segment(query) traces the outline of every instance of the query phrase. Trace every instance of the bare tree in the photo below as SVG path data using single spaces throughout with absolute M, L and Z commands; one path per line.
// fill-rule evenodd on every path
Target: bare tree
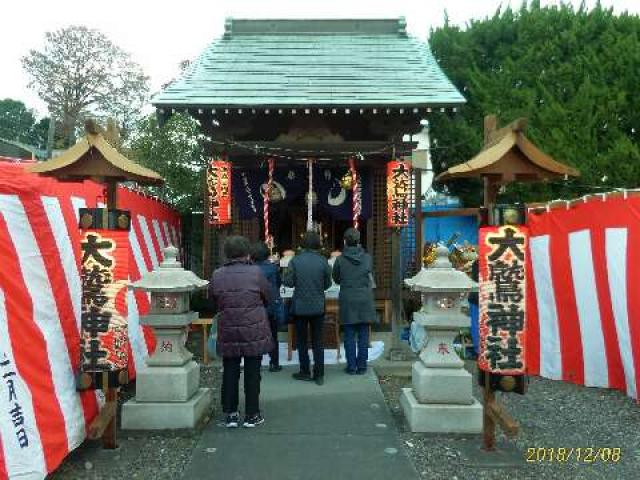
M 65 137 L 72 143 L 76 127 L 82 123 L 84 117 L 89 115 L 101 118 L 112 117 L 117 120 L 121 128 L 125 131 L 129 128 L 148 97 L 149 87 L 147 78 L 138 64 L 132 61 L 129 54 L 115 45 L 102 32 L 82 26 L 70 26 L 54 32 L 47 32 L 45 45 L 42 51 L 32 50 L 22 60 L 23 66 L 31 78 L 29 87 L 35 89 L 39 95 L 47 104 L 50 113 L 60 119 Z

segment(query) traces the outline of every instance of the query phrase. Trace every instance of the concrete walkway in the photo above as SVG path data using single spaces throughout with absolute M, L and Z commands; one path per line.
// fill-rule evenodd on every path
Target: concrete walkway
M 212 420 L 203 433 L 184 475 L 185 479 L 263 480 L 268 479 L 287 480 L 291 479 L 310 480 L 367 480 L 401 478 L 405 480 L 417 479 L 418 475 L 405 454 L 376 378 L 372 370 L 366 376 L 348 376 L 342 370 L 343 366 L 326 367 L 325 384 L 320 387 L 311 382 L 294 381 L 290 374 L 297 370 L 292 366 L 277 373 L 263 371 L 261 405 L 266 423 L 254 429 L 226 429 L 216 424 L 218 419 Z M 241 409 L 244 401 L 241 397 Z

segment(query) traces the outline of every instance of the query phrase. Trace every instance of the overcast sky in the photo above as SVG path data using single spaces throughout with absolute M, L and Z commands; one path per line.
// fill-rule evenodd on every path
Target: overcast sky
M 386 0 L 199 0 L 160 1 L 156 0 L 110 0 L 101 2 L 82 0 L 0 0 L 3 20 L 0 30 L 0 98 L 8 97 L 21 100 L 42 115 L 46 114 L 46 107 L 27 86 L 28 79 L 21 66 L 20 59 L 31 49 L 42 48 L 45 32 L 73 24 L 82 25 L 101 30 L 117 45 L 129 52 L 151 78 L 153 92 L 177 74 L 179 61 L 193 59 L 215 38 L 223 33 L 225 17 L 250 18 L 373 18 L 406 16 L 409 33 L 425 39 L 429 29 L 442 24 L 445 8 L 452 23 L 463 25 L 470 20 L 492 15 L 500 5 L 521 5 L 521 0 Z M 611 6 L 618 12 L 626 10 L 636 13 L 640 12 L 640 0 L 602 0 L 602 5 Z M 558 4 L 558 0 L 541 0 L 541 4 Z M 587 0 L 587 5 L 594 5 L 594 0 Z M 579 0 L 571 0 L 573 4 L 579 5 Z

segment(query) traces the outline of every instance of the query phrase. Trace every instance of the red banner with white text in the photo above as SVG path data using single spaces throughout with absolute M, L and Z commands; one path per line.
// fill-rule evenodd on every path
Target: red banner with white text
M 225 225 L 231 223 L 231 204 L 232 200 L 231 193 L 231 163 L 226 161 L 214 159 L 209 162 L 206 175 L 207 191 L 208 220 L 211 225 Z
M 406 227 L 409 223 L 409 214 L 411 187 L 411 163 L 407 161 L 394 160 L 387 163 L 387 226 L 395 228 L 400 227 Z

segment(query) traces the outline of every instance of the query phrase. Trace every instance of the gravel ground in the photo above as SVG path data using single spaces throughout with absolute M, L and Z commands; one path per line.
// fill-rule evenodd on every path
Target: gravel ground
M 579 386 L 532 377 L 528 393 L 524 396 L 512 394 L 500 396 L 499 400 L 521 425 L 521 433 L 514 442 L 500 434 L 497 441 L 502 452 L 509 452 L 512 466 L 498 468 L 478 465 L 479 457 L 480 436 L 414 434 L 409 431 L 399 404 L 400 388 L 411 385 L 410 379 L 402 377 L 381 377 L 380 383 L 406 450 L 422 479 L 472 480 L 485 479 L 585 479 L 632 480 L 640 477 L 640 406 L 620 392 Z M 98 479 L 179 479 L 202 432 L 201 427 L 193 431 L 148 432 L 144 431 L 118 431 L 119 448 L 114 451 L 102 450 L 100 441 L 87 441 L 68 456 L 58 470 L 49 477 L 53 480 Z M 206 420 L 221 416 L 218 399 L 221 379 L 220 365 L 216 363 L 201 367 L 201 385 L 213 388 L 214 402 Z M 566 463 L 545 462 L 526 463 L 527 448 L 573 448 L 573 456 Z M 621 459 L 617 462 L 584 462 L 584 448 L 621 448 Z M 131 398 L 135 392 L 133 384 L 121 396 L 121 402 Z M 195 344 L 191 351 L 199 352 L 199 334 L 193 334 L 190 340 Z M 582 461 L 576 461 L 576 448 L 583 448 Z M 482 398 L 474 380 L 475 397 Z
M 212 407 L 201 426 L 194 431 L 188 430 L 151 432 L 147 431 L 126 431 L 118 430 L 118 448 L 114 450 L 102 450 L 100 441 L 86 441 L 66 458 L 62 465 L 49 478 L 53 480 L 76 480 L 80 478 L 88 480 L 127 479 L 153 480 L 180 479 L 204 427 L 210 418 L 217 419 L 221 414 L 219 396 L 221 377 L 220 373 L 221 365 L 213 363 L 206 366 L 201 365 L 201 386 L 212 388 L 214 401 Z M 199 352 L 194 355 L 195 360 L 201 363 L 200 353 L 200 333 L 191 334 L 188 348 L 193 352 Z M 135 387 L 132 383 L 119 397 L 121 403 L 135 396 Z
M 579 386 L 532 377 L 527 395 L 499 394 L 499 401 L 521 425 L 521 432 L 514 442 L 499 434 L 498 444 L 503 452 L 508 452 L 510 466 L 495 467 L 473 460 L 487 455 L 479 451 L 481 436 L 457 436 L 411 433 L 406 422 L 399 403 L 400 389 L 411 385 L 411 378 L 393 377 L 382 377 L 380 381 L 385 397 L 394 417 L 406 450 L 422 479 L 585 479 L 632 480 L 640 478 L 640 406 L 620 392 Z M 528 448 L 553 448 L 574 449 L 566 462 L 551 461 L 527 462 Z M 599 457 L 596 462 L 588 462 L 584 448 L 620 448 L 620 461 L 604 463 Z M 474 379 L 475 397 L 482 398 Z M 577 447 L 582 449 L 581 460 L 577 460 Z

